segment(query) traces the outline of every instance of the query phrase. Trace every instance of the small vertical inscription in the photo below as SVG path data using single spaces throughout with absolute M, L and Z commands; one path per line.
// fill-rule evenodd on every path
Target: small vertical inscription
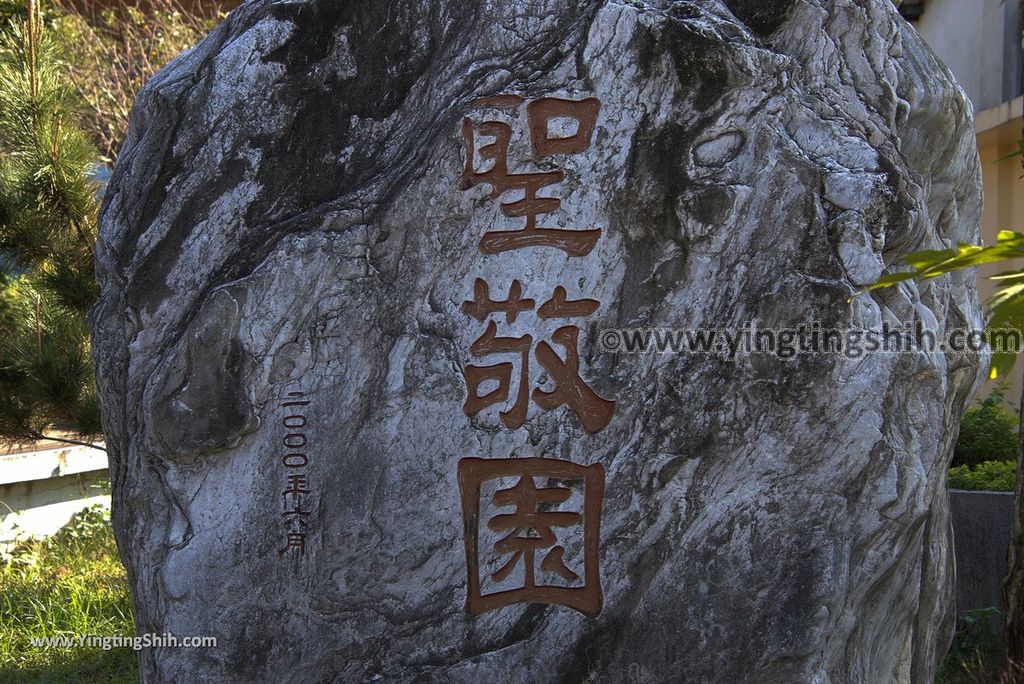
M 280 405 L 281 413 L 282 454 L 281 461 L 284 471 L 282 498 L 282 513 L 285 543 L 284 547 L 278 550 L 279 556 L 288 553 L 297 557 L 305 556 L 306 542 L 310 511 L 303 508 L 304 496 L 312 495 L 307 470 L 309 460 L 308 453 L 310 446 L 307 434 L 309 400 L 304 391 L 290 391 Z

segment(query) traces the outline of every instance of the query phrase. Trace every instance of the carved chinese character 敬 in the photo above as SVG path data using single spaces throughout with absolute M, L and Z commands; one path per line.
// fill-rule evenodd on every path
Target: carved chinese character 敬
M 480 358 L 504 354 L 515 354 L 515 360 L 486 365 L 469 364 L 463 369 L 468 392 L 464 408 L 466 415 L 473 416 L 488 407 L 506 403 L 510 397 L 513 378 L 518 363 L 518 384 L 514 406 L 498 414 L 507 428 L 516 429 L 525 424 L 529 396 L 541 409 L 552 410 L 564 405 L 574 412 L 587 432 L 594 433 L 607 426 L 614 412 L 615 402 L 600 397 L 580 376 L 578 344 L 579 328 L 573 325 L 562 326 L 552 335 L 552 341 L 563 349 L 564 360 L 547 341 L 541 341 L 535 352 L 537 360 L 550 377 L 554 385 L 551 391 L 534 388 L 531 395 L 529 388 L 530 358 L 533 336 L 528 334 L 516 337 L 498 335 L 496 321 L 490 320 L 483 334 L 469 346 L 472 356 Z M 487 282 L 477 278 L 474 287 L 474 299 L 464 302 L 462 311 L 482 322 L 492 314 L 504 313 L 506 323 L 514 322 L 521 312 L 532 310 L 536 302 L 522 297 L 522 287 L 518 280 L 513 281 L 506 300 L 492 300 Z M 590 299 L 569 300 L 565 287 L 557 286 L 550 299 L 536 309 L 541 319 L 583 317 L 597 310 L 600 302 Z M 479 387 L 487 381 L 496 381 L 498 386 L 483 395 Z

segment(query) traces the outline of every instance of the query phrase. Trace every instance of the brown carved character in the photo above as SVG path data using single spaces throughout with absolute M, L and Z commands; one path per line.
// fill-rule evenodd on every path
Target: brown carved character
M 479 131 L 483 136 L 494 137 L 494 141 L 477 148 L 476 127 L 472 119 L 465 117 L 462 126 L 466 155 L 465 167 L 459 183 L 460 189 L 465 190 L 483 183 L 491 185 L 492 200 L 509 191 L 522 191 L 523 197 L 519 200 L 501 203 L 501 210 L 505 216 L 526 218 L 525 229 L 510 231 L 488 231 L 481 239 L 479 248 L 483 253 L 490 254 L 531 247 L 553 247 L 564 251 L 571 256 L 584 256 L 592 250 L 601 234 L 601 229 L 574 230 L 537 227 L 537 216 L 555 211 L 562 205 L 559 198 L 537 196 L 539 191 L 564 180 L 564 172 L 560 170 L 541 172 L 510 174 L 508 168 L 508 154 L 512 131 L 510 124 L 499 121 L 484 121 L 479 124 Z M 542 98 L 528 104 L 527 108 L 534 152 L 540 156 L 558 153 L 576 153 L 584 150 L 589 146 L 599 107 L 598 101 L 594 98 L 578 101 L 555 98 Z M 579 121 L 575 135 L 563 138 L 548 138 L 548 123 L 551 118 L 571 117 Z M 486 171 L 477 171 L 473 163 L 477 153 L 483 161 L 494 162 Z M 506 106 L 515 101 L 516 96 L 497 96 L 491 100 Z
M 566 404 L 576 413 L 587 433 L 595 433 L 607 426 L 613 415 L 616 402 L 603 399 L 590 388 L 579 375 L 578 333 L 580 328 L 574 326 L 563 326 L 554 333 L 552 339 L 566 349 L 566 359 L 562 360 L 547 342 L 541 342 L 538 346 L 536 354 L 538 360 L 551 376 L 554 383 L 554 389 L 549 392 L 536 388 L 533 393 L 533 401 L 546 410 L 552 410 Z
M 462 306 L 463 312 L 481 322 L 493 313 L 505 313 L 507 323 L 513 323 L 521 312 L 532 310 L 535 304 L 534 299 L 522 299 L 522 286 L 518 280 L 514 280 L 510 287 L 507 300 L 501 301 L 491 300 L 489 294 L 489 285 L 484 279 L 476 278 L 474 285 L 474 299 L 465 301 Z
M 509 429 L 516 429 L 524 424 L 527 412 L 529 372 L 529 354 L 532 344 L 532 336 L 526 335 L 519 337 L 497 337 L 496 333 L 497 329 L 494 321 L 490 321 L 484 334 L 471 345 L 470 352 L 475 358 L 500 353 L 520 353 L 520 369 L 519 386 L 516 403 L 512 409 L 500 413 L 501 420 Z M 464 372 L 468 393 L 464 408 L 465 415 L 471 416 L 490 406 L 503 403 L 508 400 L 514 366 L 511 361 L 487 366 L 466 365 Z M 497 380 L 498 387 L 481 397 L 478 392 L 479 385 L 486 380 Z
M 571 497 L 571 490 L 564 487 L 537 489 L 532 477 L 522 476 L 514 487 L 497 491 L 493 502 L 498 506 L 515 506 L 515 513 L 497 515 L 489 520 L 488 527 L 495 532 L 510 531 L 508 535 L 494 544 L 494 550 L 500 554 L 513 554 L 506 564 L 492 575 L 493 579 L 500 581 L 506 578 L 519 562 L 523 560 L 527 586 L 535 586 L 535 567 L 534 560 L 536 552 L 543 549 L 552 549 L 544 558 L 542 569 L 553 571 L 568 580 L 578 580 L 578 575 L 570 570 L 561 560 L 565 548 L 556 545 L 557 540 L 552 528 L 578 525 L 583 517 L 578 512 L 538 511 L 538 505 L 563 503 Z M 529 536 L 529 532 L 536 532 L 537 536 Z
M 571 154 L 580 153 L 589 148 L 600 105 L 598 98 L 588 98 L 581 100 L 573 100 L 551 97 L 544 97 L 530 102 L 527 106 L 527 111 L 532 144 L 535 158 L 539 158 L 556 154 Z M 555 138 L 549 138 L 549 121 L 557 118 L 570 118 L 577 121 L 577 130 L 572 136 Z
M 291 549 L 295 549 L 300 555 L 304 555 L 305 549 L 305 533 L 298 532 L 294 533 L 288 533 L 286 537 L 286 546 L 278 551 L 279 556 Z
M 599 615 L 602 605 L 599 565 L 600 519 L 604 488 L 604 468 L 599 464 L 584 466 L 567 461 L 546 458 L 498 459 L 463 458 L 459 463 L 458 472 L 464 519 L 468 577 L 467 611 L 477 614 L 522 602 L 557 604 L 572 608 L 590 616 Z M 481 589 L 479 534 L 482 484 L 500 478 L 519 478 L 514 486 L 496 491 L 491 502 L 495 507 L 511 507 L 513 511 L 495 515 L 487 521 L 488 528 L 496 532 L 510 532 L 493 545 L 491 550 L 504 564 L 490 576 L 496 582 L 505 581 L 516 567 L 523 566 L 522 587 L 483 594 Z M 583 497 L 582 510 L 566 511 L 551 508 L 569 500 L 572 490 L 566 486 L 537 488 L 534 477 L 582 481 Z M 581 541 L 583 561 L 582 574 L 570 569 L 564 562 L 565 546 L 560 543 L 555 528 L 565 535 L 574 529 Z M 544 584 L 538 581 L 537 558 L 542 554 L 539 572 L 558 576 L 566 582 L 582 586 Z
M 305 488 L 309 485 L 308 478 L 304 475 L 288 475 L 288 488 L 282 492 L 282 495 L 286 497 L 290 495 L 294 497 L 311 493 L 311 490 Z
M 565 288 L 561 286 L 557 286 L 554 291 L 553 296 L 538 309 L 538 315 L 541 319 L 583 317 L 593 314 L 599 307 L 601 303 L 596 300 L 590 299 L 568 300 Z
M 294 504 L 294 508 L 290 510 L 285 510 L 282 514 L 286 521 L 291 524 L 298 523 L 299 527 L 306 527 L 307 523 L 306 518 L 310 515 L 311 511 L 302 509 L 301 500 L 296 500 Z
M 534 403 L 548 411 L 566 405 L 576 413 L 587 433 L 595 433 L 608 425 L 614 412 L 615 402 L 601 398 L 584 382 L 579 373 L 578 326 L 563 326 L 554 333 L 553 340 L 566 348 L 566 358 L 563 362 L 548 343 L 542 342 L 536 350 L 537 359 L 552 377 L 556 387 L 550 392 L 535 388 L 532 395 Z M 505 353 L 518 353 L 520 357 L 519 383 L 516 402 L 513 408 L 500 414 L 503 423 L 510 429 L 520 428 L 526 420 L 529 377 L 529 354 L 532 344 L 532 336 L 498 337 L 496 322 L 489 321 L 487 331 L 470 346 L 471 354 L 476 357 Z M 472 417 L 484 409 L 508 401 L 515 366 L 510 361 L 491 365 L 468 365 L 463 369 L 468 392 L 464 407 L 465 414 Z M 463 302 L 462 312 L 482 322 L 493 314 L 504 313 L 508 323 L 514 322 L 520 313 L 534 308 L 534 299 L 524 299 L 521 283 L 517 280 L 513 281 L 506 300 L 491 300 L 488 282 L 477 277 L 474 284 L 474 299 Z M 557 286 L 551 298 L 537 310 L 541 319 L 584 317 L 596 311 L 600 304 L 596 299 L 569 300 L 565 287 Z M 482 396 L 479 392 L 480 384 L 492 380 L 498 383 L 496 388 Z
M 507 323 L 513 323 L 517 318 L 519 313 L 532 310 L 535 305 L 535 300 L 522 297 L 523 292 L 520 280 L 513 280 L 506 300 L 491 300 L 489 284 L 484 279 L 476 278 L 474 284 L 474 299 L 463 301 L 462 312 L 482 322 L 493 313 L 505 313 Z M 595 312 L 600 307 L 600 302 L 593 299 L 585 299 L 569 300 L 566 289 L 562 286 L 556 286 L 551 297 L 537 311 L 541 319 L 585 317 Z

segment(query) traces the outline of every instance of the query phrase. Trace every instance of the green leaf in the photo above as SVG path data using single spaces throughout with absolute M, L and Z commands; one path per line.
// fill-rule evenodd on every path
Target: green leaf
M 869 286 L 865 291 L 870 291 L 883 288 L 904 281 L 913 279 L 917 277 L 917 273 L 912 271 L 904 272 L 882 275 L 877 282 Z
M 1000 284 L 1010 284 L 1011 282 L 1024 281 L 1024 269 L 1004 272 L 989 277 L 989 280 L 1000 281 Z
M 1015 365 L 1017 358 L 1017 354 L 1013 353 L 1008 353 L 998 352 L 992 354 L 991 361 L 991 368 L 989 376 L 990 380 L 1007 377 Z
M 1020 258 L 1024 258 L 1024 234 L 1005 230 L 998 233 L 996 245 L 984 246 L 960 244 L 956 249 L 934 250 L 923 250 L 906 255 L 903 260 L 915 270 L 910 271 L 886 274 L 867 287 L 864 291 L 871 291 L 909 280 L 924 280 L 941 276 L 954 271 L 989 263 L 998 263 Z M 1016 284 L 1018 280 L 1024 280 L 1024 270 L 1002 273 L 998 278 Z
M 1018 141 L 1018 149 L 992 162 L 994 164 L 1024 154 L 1024 137 Z

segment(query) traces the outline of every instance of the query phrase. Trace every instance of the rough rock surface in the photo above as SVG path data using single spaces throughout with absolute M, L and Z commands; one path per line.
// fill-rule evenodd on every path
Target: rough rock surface
M 979 325 L 980 310 L 970 274 L 847 299 L 911 250 L 976 240 L 981 196 L 970 106 L 951 76 L 886 0 L 524 1 L 420 0 L 381 2 L 255 0 L 144 87 L 103 210 L 98 262 L 103 294 L 93 316 L 94 344 L 113 479 L 115 531 L 129 574 L 139 632 L 217 636 L 218 648 L 143 650 L 143 681 L 578 681 L 847 682 L 930 681 L 951 632 L 952 571 L 945 475 L 960 412 L 979 373 L 979 360 L 944 354 L 773 357 L 604 353 L 596 332 L 611 327 L 785 327 L 818 320 L 827 328 L 921 320 L 935 329 Z M 521 604 L 470 616 L 457 464 L 464 456 L 503 457 L 553 457 L 606 468 L 600 555 L 603 609 L 596 619 L 560 606 Z M 486 257 L 476 248 L 484 230 L 513 228 L 483 186 L 462 192 L 463 118 L 478 98 L 507 94 L 601 100 L 590 149 L 537 164 L 566 170 L 549 222 L 604 231 L 586 258 L 535 247 Z M 599 395 L 617 402 L 610 425 L 589 435 L 569 408 L 546 410 L 531 401 L 524 427 L 507 429 L 494 408 L 466 417 L 464 369 L 483 326 L 460 310 L 480 277 L 500 300 L 516 278 L 538 302 L 558 284 L 601 303 L 580 327 L 580 373 Z M 285 546 L 282 399 L 290 390 L 304 392 L 308 524 L 304 556 Z M 514 171 L 537 170 L 514 141 Z

